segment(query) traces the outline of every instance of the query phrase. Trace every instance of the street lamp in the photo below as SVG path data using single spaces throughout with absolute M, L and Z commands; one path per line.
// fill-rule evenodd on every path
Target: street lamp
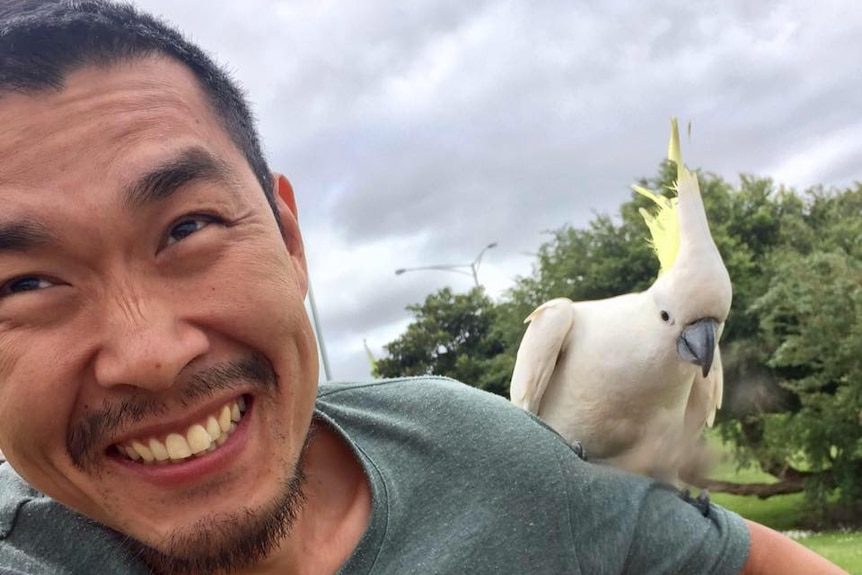
M 310 279 L 309 277 L 308 282 L 308 297 L 314 329 L 317 341 L 326 381 L 332 381 L 332 376 L 327 351 L 320 324 L 318 312 Z
M 453 264 L 435 265 L 396 269 L 394 274 L 399 275 L 408 272 L 424 270 L 431 270 L 450 271 L 455 273 L 459 273 L 472 276 L 476 287 L 481 287 L 478 278 L 478 269 L 483 256 L 487 250 L 497 247 L 497 242 L 492 242 L 483 248 L 472 262 L 467 264 Z

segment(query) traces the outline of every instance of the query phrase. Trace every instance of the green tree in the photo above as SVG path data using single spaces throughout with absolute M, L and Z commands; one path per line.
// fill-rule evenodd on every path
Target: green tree
M 810 501 L 822 510 L 829 494 L 834 487 L 842 504 L 862 503 L 862 261 L 841 249 L 830 252 L 816 250 L 805 256 L 795 252 L 776 254 L 771 265 L 772 275 L 769 288 L 754 306 L 762 312 L 761 323 L 765 343 L 772 352 L 766 363 L 775 370 L 781 386 L 791 392 L 798 401 L 798 408 L 778 413 L 767 413 L 762 416 L 764 443 L 771 459 L 798 466 L 808 472 Z
M 505 346 L 500 338 L 495 325 L 497 314 L 496 306 L 480 287 L 465 294 L 455 294 L 448 287 L 428 295 L 423 304 L 407 306 L 414 318 L 404 334 L 384 347 L 388 355 L 376 361 L 376 377 L 395 377 L 411 375 L 436 375 L 447 376 L 501 395 L 506 394 L 513 364 L 505 353 Z

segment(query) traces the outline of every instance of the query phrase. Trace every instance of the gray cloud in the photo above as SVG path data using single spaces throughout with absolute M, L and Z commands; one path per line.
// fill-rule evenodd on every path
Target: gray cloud
M 690 163 L 734 180 L 739 173 L 770 175 L 797 188 L 817 183 L 842 186 L 862 179 L 862 114 L 859 107 L 862 86 L 855 55 L 862 53 L 862 5 L 840 1 L 689 2 L 621 0 L 590 4 L 556 1 L 529 3 L 511 1 L 331 2 L 256 0 L 242 2 L 141 0 L 139 4 L 174 21 L 233 70 L 253 100 L 272 165 L 288 174 L 296 187 L 321 317 L 337 377 L 355 377 L 368 372 L 361 339 L 380 347 L 407 320 L 404 307 L 444 284 L 468 290 L 471 278 L 436 272 L 394 275 L 396 267 L 467 262 L 490 240 L 500 243 L 483 264 L 483 280 L 496 295 L 507 286 L 506 278 L 530 272 L 528 257 L 546 237 L 541 232 L 567 224 L 584 225 L 595 212 L 613 213 L 628 196 L 630 182 L 654 173 L 663 154 L 670 115 L 693 122 L 693 138 L 684 148 Z

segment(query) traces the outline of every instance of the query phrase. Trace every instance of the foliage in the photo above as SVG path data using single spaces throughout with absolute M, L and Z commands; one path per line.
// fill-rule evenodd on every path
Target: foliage
M 376 361 L 375 375 L 379 377 L 392 377 L 435 374 L 451 377 L 501 395 L 506 393 L 513 363 L 504 353 L 505 347 L 495 327 L 497 313 L 495 305 L 482 288 L 476 288 L 465 294 L 455 294 L 447 287 L 428 296 L 423 304 L 407 306 L 415 318 L 403 335 L 385 346 L 387 356 Z
M 798 411 L 764 415 L 764 433 L 774 455 L 779 454 L 784 461 L 803 460 L 809 472 L 828 472 L 829 481 L 821 481 L 808 490 L 809 496 L 820 508 L 831 487 L 837 486 L 843 503 L 862 501 L 862 364 L 862 262 L 840 249 L 831 252 L 815 251 L 805 256 L 795 252 L 775 254 L 771 265 L 772 277 L 769 288 L 753 307 L 761 313 L 761 325 L 765 344 L 773 351 L 767 364 L 775 370 L 782 386 L 800 399 Z

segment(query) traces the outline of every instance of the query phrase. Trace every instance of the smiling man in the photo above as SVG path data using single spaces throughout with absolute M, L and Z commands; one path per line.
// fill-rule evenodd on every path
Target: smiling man
M 753 572 L 791 572 L 838 571 L 794 543 L 719 508 L 702 511 L 644 479 L 585 464 L 559 437 L 509 403 L 452 381 L 430 378 L 317 387 L 318 369 L 314 336 L 304 309 L 307 273 L 292 187 L 284 176 L 270 173 L 241 93 L 209 59 L 172 29 L 126 5 L 78 0 L 12 0 L 0 7 L 0 444 L 9 463 L 0 466 L 0 573 L 604 573 Z

